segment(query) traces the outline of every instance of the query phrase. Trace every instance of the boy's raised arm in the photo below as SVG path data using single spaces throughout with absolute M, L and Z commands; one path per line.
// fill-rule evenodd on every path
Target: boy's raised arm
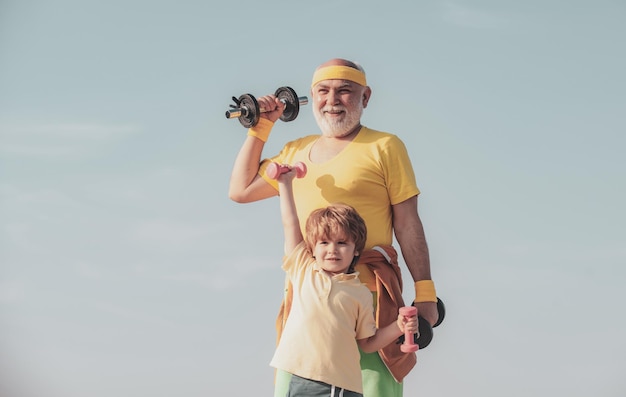
M 290 254 L 299 243 L 303 241 L 303 236 L 301 231 L 294 198 L 293 193 L 293 187 L 292 182 L 296 175 L 296 169 L 291 169 L 291 170 L 278 176 L 280 208 L 285 240 L 284 250 L 285 254 Z

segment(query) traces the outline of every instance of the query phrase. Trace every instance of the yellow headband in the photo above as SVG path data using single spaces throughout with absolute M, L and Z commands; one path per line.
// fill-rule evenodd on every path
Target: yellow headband
M 314 74 L 311 87 L 313 87 L 321 81 L 335 79 L 352 81 L 363 86 L 367 86 L 365 74 L 361 70 L 346 66 L 328 66 L 316 70 Z

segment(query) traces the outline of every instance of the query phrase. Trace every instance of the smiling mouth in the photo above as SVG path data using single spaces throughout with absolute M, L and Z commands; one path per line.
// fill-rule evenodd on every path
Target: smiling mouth
M 328 110 L 324 110 L 324 113 L 332 115 L 336 115 L 344 113 L 346 111 L 343 109 L 326 109 Z

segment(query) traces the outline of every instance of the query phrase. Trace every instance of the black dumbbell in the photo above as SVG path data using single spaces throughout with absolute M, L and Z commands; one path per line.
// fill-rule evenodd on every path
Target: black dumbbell
M 433 336 L 433 328 L 439 326 L 445 318 L 445 306 L 440 298 L 437 298 L 438 320 L 432 327 L 429 322 L 422 317 L 418 315 L 418 333 L 414 334 L 414 343 L 418 345 L 419 349 L 423 349 L 427 347 L 432 340 Z M 399 338 L 397 343 L 401 345 L 404 341 L 404 335 Z
M 257 124 L 261 113 L 268 111 L 260 107 L 255 97 L 250 94 L 242 94 L 239 98 L 231 97 L 235 103 L 230 105 L 231 109 L 226 111 L 226 118 L 238 118 L 240 122 L 244 127 L 249 128 Z M 279 100 L 285 104 L 285 108 L 280 118 L 281 120 L 286 122 L 294 120 L 298 115 L 300 106 L 308 103 L 308 99 L 306 96 L 302 97 L 298 97 L 295 91 L 290 87 L 285 86 L 277 89 L 275 95 Z

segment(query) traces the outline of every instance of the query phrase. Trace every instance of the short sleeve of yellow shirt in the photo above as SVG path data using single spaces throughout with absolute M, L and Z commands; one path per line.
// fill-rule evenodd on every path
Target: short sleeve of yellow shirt
M 339 202 L 353 206 L 365 220 L 368 230 L 366 249 L 383 244 L 392 244 L 392 206 L 419 194 L 412 165 L 404 143 L 395 135 L 363 127 L 355 139 L 334 158 L 324 163 L 313 163 L 308 159 L 311 148 L 319 136 L 313 135 L 301 138 L 287 143 L 278 155 L 264 161 L 261 166 L 260 173 L 263 178 L 277 189 L 277 182 L 265 175 L 265 170 L 270 161 L 293 165 L 300 160 L 308 167 L 306 177 L 294 179 L 294 193 L 302 230 L 309 214 L 315 209 Z

